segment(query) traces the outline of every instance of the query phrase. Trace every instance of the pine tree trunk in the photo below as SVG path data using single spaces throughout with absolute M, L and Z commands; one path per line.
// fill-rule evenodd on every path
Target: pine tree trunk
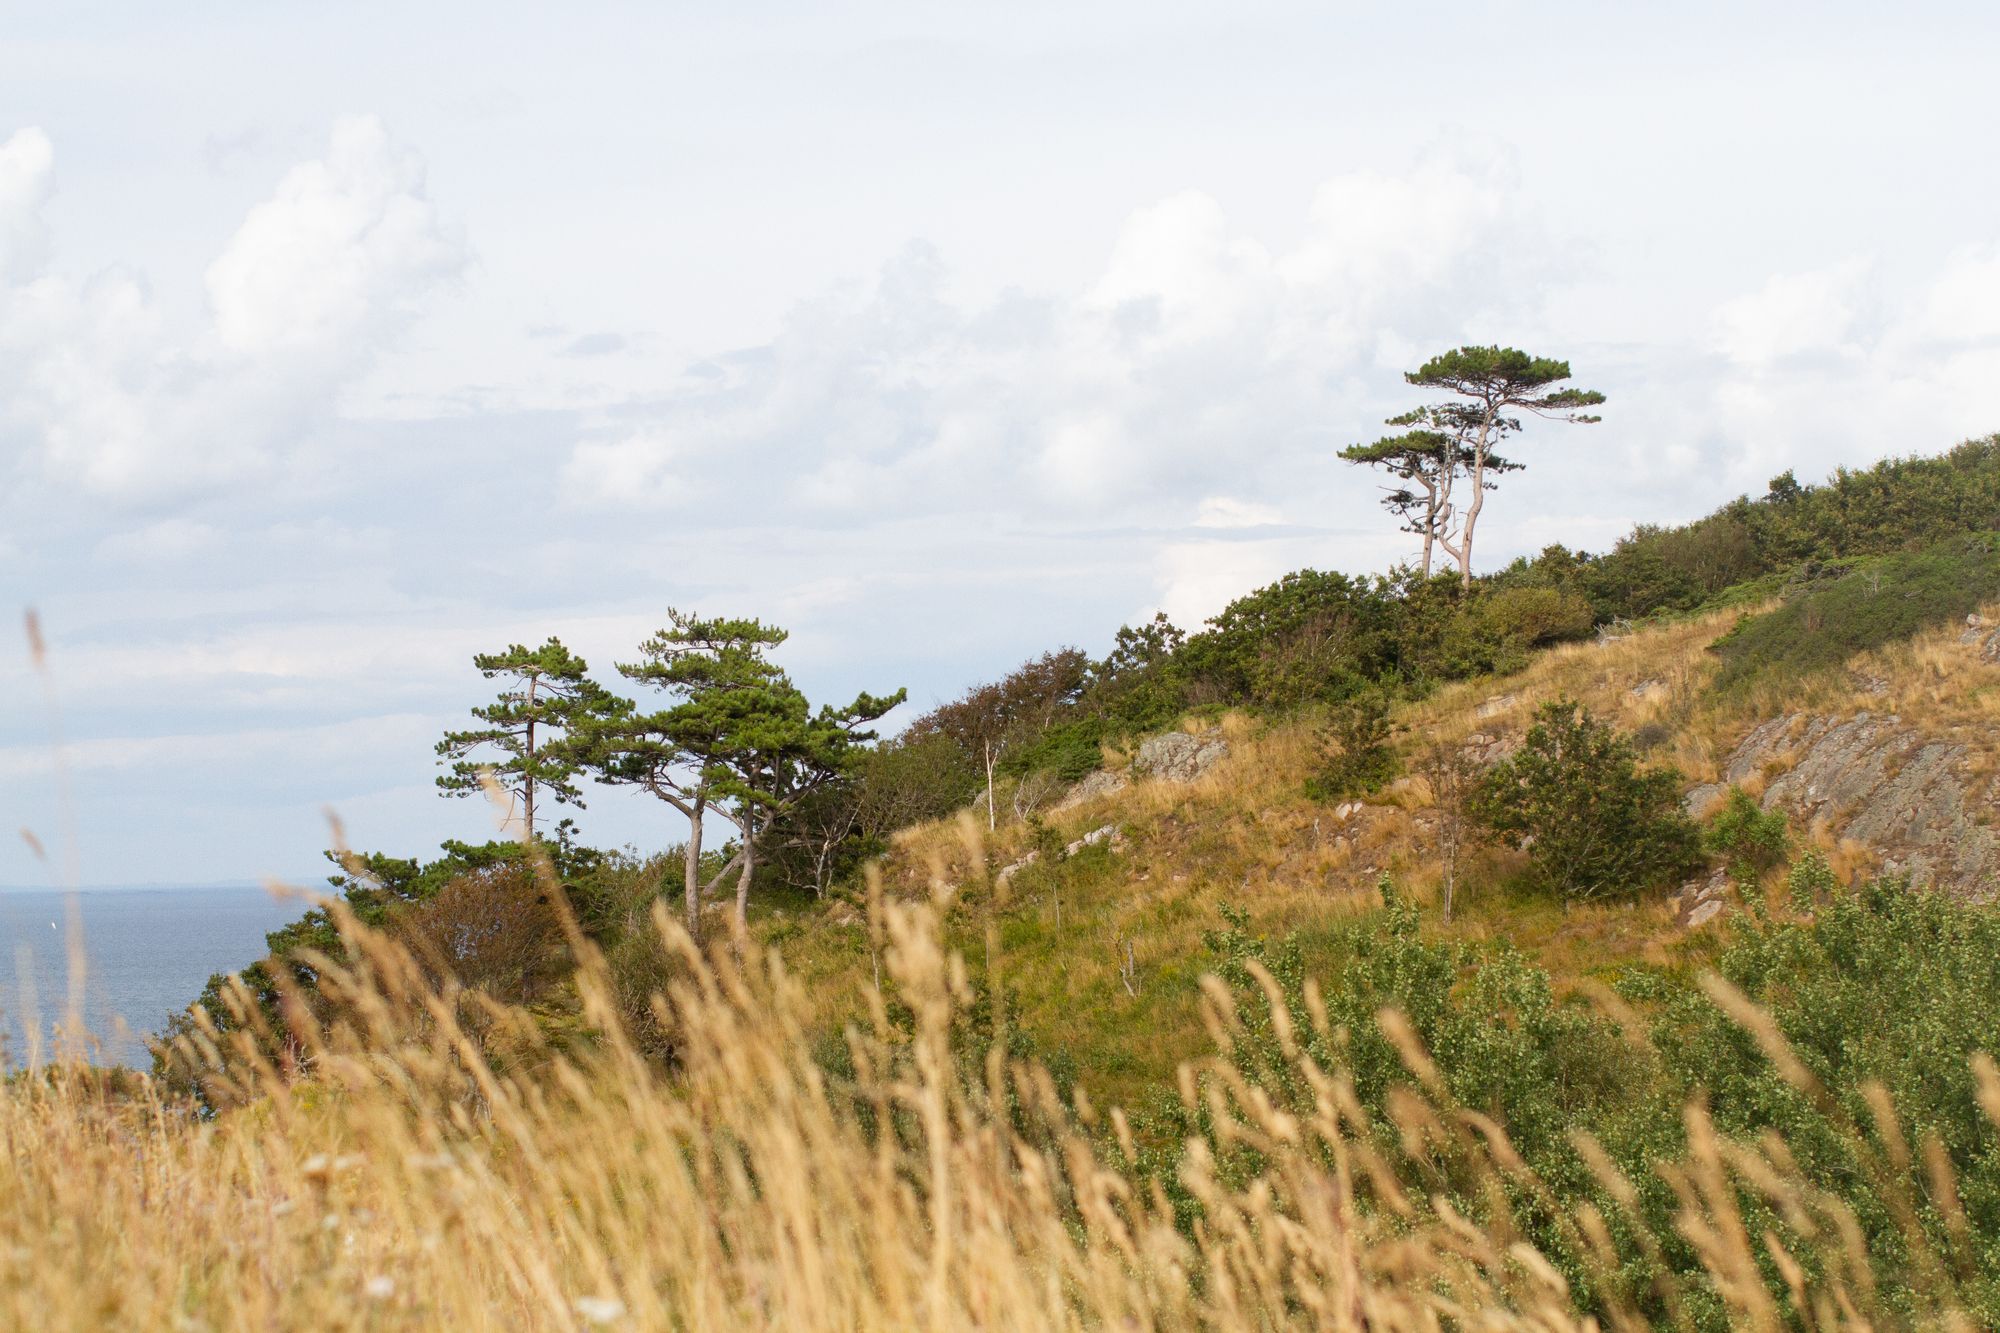
M 685 907 L 687 927 L 692 937 L 699 941 L 701 934 L 700 909 L 700 863 L 703 828 L 704 798 L 696 797 L 690 819 L 690 831 L 685 851 Z
M 1486 408 L 1474 454 L 1471 477 L 1473 497 L 1467 511 L 1460 539 L 1459 561 L 1462 588 L 1469 588 L 1472 580 L 1471 561 L 1476 524 L 1485 500 L 1484 472 L 1493 424 L 1497 415 L 1497 406 L 1489 402 Z
M 746 806 L 744 812 L 743 831 L 742 865 L 738 878 L 735 909 L 735 922 L 739 935 L 747 935 L 747 903 L 756 863 L 756 820 L 754 810 Z
M 534 776 L 535 754 L 535 725 L 532 719 L 527 723 L 526 752 L 526 774 L 524 780 L 524 827 L 526 844 L 532 848 L 535 835 L 535 791 L 536 785 Z
M 535 777 L 536 743 L 534 710 L 536 702 L 537 679 L 531 676 L 528 683 L 527 697 L 528 709 L 525 740 L 524 809 L 524 828 L 526 845 L 532 847 L 534 842 L 535 800 Z

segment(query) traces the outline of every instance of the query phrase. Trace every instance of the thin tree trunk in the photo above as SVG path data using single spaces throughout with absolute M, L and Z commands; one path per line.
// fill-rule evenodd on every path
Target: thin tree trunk
M 525 735 L 525 766 L 523 791 L 524 805 L 524 828 L 526 845 L 532 847 L 534 843 L 535 797 L 536 724 L 534 715 L 538 677 L 529 675 L 527 689 L 527 717 Z
M 987 784 L 986 795 L 988 808 L 990 833 L 997 829 L 997 819 L 995 807 L 994 782 L 994 764 L 991 740 L 984 741 L 986 778 Z
M 739 935 L 747 935 L 747 903 L 755 868 L 756 817 L 754 809 L 746 806 L 742 826 L 743 840 L 741 856 L 742 865 L 739 874 L 736 893 L 735 916 L 736 927 Z
M 1489 402 L 1486 408 L 1475 447 L 1471 477 L 1474 495 L 1466 514 L 1461 534 L 1459 560 L 1462 587 L 1469 588 L 1472 580 L 1471 561 L 1476 524 L 1485 500 L 1485 489 L 1483 477 L 1493 424 L 1497 414 L 1497 407 Z
M 1450 529 L 1456 512 L 1451 499 L 1457 476 L 1456 448 L 1443 460 L 1436 506 L 1436 515 L 1433 527 L 1439 549 L 1456 561 L 1459 556 L 1459 548 L 1454 545 Z
M 526 741 L 526 773 L 524 777 L 524 823 L 525 839 L 528 846 L 533 847 L 535 834 L 535 779 L 533 775 L 535 762 L 535 723 L 531 717 L 527 724 Z M 530 700 L 532 705 L 532 684 Z
M 696 796 L 690 816 L 690 831 L 685 851 L 685 908 L 687 924 L 691 936 L 698 940 L 701 934 L 700 923 L 700 866 L 705 798 Z

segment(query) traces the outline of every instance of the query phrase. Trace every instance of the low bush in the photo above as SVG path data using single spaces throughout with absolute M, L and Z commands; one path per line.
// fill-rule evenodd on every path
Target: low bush
M 1402 768 L 1393 741 L 1388 701 L 1381 696 L 1372 694 L 1334 708 L 1318 734 L 1323 758 L 1316 772 L 1309 777 L 1304 787 L 1309 798 L 1326 803 L 1374 793 L 1396 777 Z
M 1790 840 L 1786 819 L 1780 811 L 1766 811 L 1743 788 L 1733 786 L 1722 808 L 1711 820 L 1702 837 L 1705 849 L 1724 858 L 1732 875 L 1738 878 L 1753 877 L 1781 863 L 1789 852 Z
M 1582 901 L 1641 891 L 1685 873 L 1698 861 L 1700 835 L 1681 809 L 1679 774 L 1670 769 L 1639 769 L 1631 740 L 1565 698 L 1541 706 L 1520 750 L 1492 770 L 1473 797 L 1471 814 L 1506 844 L 1528 852 L 1533 875 L 1543 888 L 1566 901 Z

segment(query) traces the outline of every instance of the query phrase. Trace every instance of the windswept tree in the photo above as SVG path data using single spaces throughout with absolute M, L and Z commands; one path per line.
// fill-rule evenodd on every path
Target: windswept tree
M 1387 420 L 1386 425 L 1408 427 L 1403 433 L 1383 437 L 1370 444 L 1356 444 L 1342 451 L 1339 457 L 1352 463 L 1382 468 L 1393 480 L 1380 503 L 1399 520 L 1399 529 L 1421 538 L 1421 574 L 1430 577 L 1439 547 L 1453 554 L 1453 521 L 1456 515 L 1453 493 L 1459 476 L 1472 471 L 1473 454 L 1459 439 L 1454 412 L 1426 406 Z M 1485 470 L 1490 473 L 1513 470 L 1519 465 L 1489 454 Z
M 576 780 L 580 767 L 559 742 L 590 717 L 605 715 L 614 709 L 613 697 L 586 677 L 587 663 L 553 637 L 536 649 L 516 644 L 499 653 L 475 655 L 474 665 L 486 679 L 506 682 L 494 702 L 470 710 L 483 727 L 446 733 L 435 751 L 450 766 L 436 781 L 443 795 L 464 797 L 480 791 L 486 772 L 511 798 L 528 841 L 534 840 L 539 799 L 546 795 L 561 803 L 583 806 Z
M 903 700 L 902 691 L 883 699 L 863 694 L 844 709 L 812 711 L 805 696 L 767 655 L 787 639 L 786 631 L 753 619 L 705 619 L 670 610 L 668 625 L 640 646 L 640 661 L 618 664 L 621 675 L 664 692 L 669 705 L 646 713 L 630 705 L 579 734 L 574 753 L 603 781 L 640 787 L 679 811 L 690 823 L 684 862 L 685 911 L 690 931 L 699 932 L 702 895 L 736 875 L 736 923 L 744 925 L 760 837 L 770 824 L 828 781 L 850 771 L 872 734 L 861 729 Z M 704 883 L 701 857 L 709 814 L 719 815 L 738 831 L 738 847 L 731 859 Z
M 1555 388 L 1572 375 L 1568 362 L 1531 356 L 1518 350 L 1491 346 L 1457 348 L 1434 357 L 1404 379 L 1416 387 L 1442 389 L 1457 398 L 1416 409 L 1388 423 L 1411 428 L 1402 434 L 1344 450 L 1341 457 L 1357 463 L 1382 467 L 1398 482 L 1383 503 L 1424 541 L 1424 570 L 1428 574 L 1435 549 L 1442 549 L 1456 561 L 1463 586 L 1470 586 L 1473 546 L 1486 495 L 1500 474 L 1523 467 L 1496 452 L 1503 439 L 1521 429 L 1521 413 L 1580 424 L 1600 420 L 1583 410 L 1606 401 L 1597 391 Z

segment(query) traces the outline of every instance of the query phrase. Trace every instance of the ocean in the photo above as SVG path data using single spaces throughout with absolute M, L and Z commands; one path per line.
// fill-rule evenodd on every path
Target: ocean
M 143 1040 L 196 998 L 211 974 L 239 969 L 265 956 L 265 934 L 301 916 L 308 906 L 297 899 L 276 900 L 259 887 L 162 887 L 130 889 L 89 889 L 80 893 L 87 965 L 84 1015 L 89 1032 L 101 1043 L 93 1062 L 147 1068 L 151 1062 Z M 0 1033 L 7 1062 L 18 1067 L 29 1059 L 21 963 L 24 953 L 43 1032 L 43 1053 L 49 1050 L 47 1034 L 63 1020 L 68 1001 L 67 920 L 66 895 L 58 891 L 0 890 Z

